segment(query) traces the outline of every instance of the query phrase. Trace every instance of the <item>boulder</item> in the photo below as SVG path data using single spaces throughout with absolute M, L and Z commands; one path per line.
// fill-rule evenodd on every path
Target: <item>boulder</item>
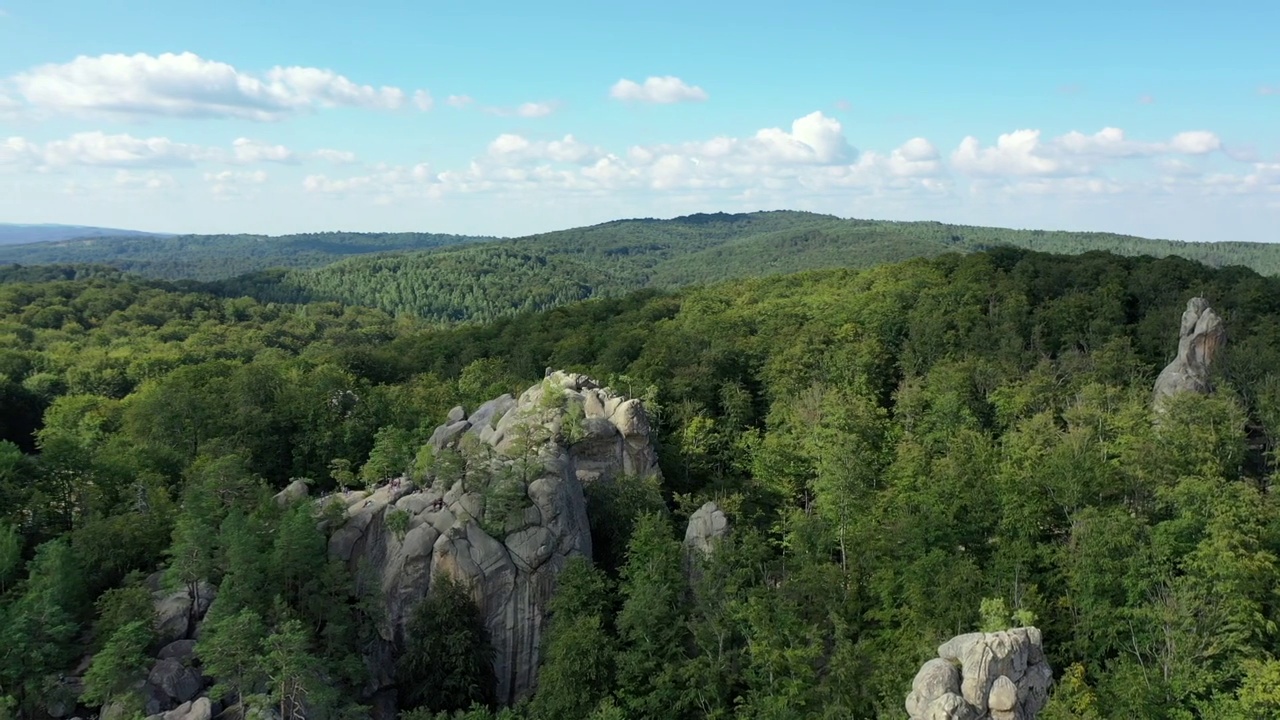
M 715 543 L 728 532 L 728 518 L 715 502 L 707 502 L 691 515 L 686 530 L 684 544 L 688 550 L 696 550 L 706 554 L 710 553 Z
M 194 698 L 203 688 L 204 684 L 203 679 L 199 671 L 185 666 L 179 661 L 175 659 L 161 659 L 154 664 L 148 676 L 148 682 L 161 690 L 172 700 L 177 703 L 184 703 Z
M 204 617 L 217 594 L 216 588 L 209 583 L 201 581 L 191 588 L 185 587 L 168 593 L 162 589 L 153 592 L 153 604 L 156 615 L 156 634 L 159 641 L 165 644 L 192 637 L 197 622 Z
M 1177 355 L 1163 370 L 1158 377 L 1153 392 L 1153 408 L 1162 412 L 1169 397 L 1184 392 L 1206 394 L 1211 391 L 1210 370 L 1215 357 L 1227 341 L 1224 322 L 1213 310 L 1206 299 L 1197 296 L 1189 301 L 1181 319 Z
M 625 472 L 648 477 L 658 474 L 656 455 L 648 437 L 649 423 L 642 403 L 619 396 L 585 376 L 554 371 L 515 398 L 508 394 L 486 402 L 465 418 L 456 409 L 430 438 L 434 449 L 457 448 L 465 436 L 480 440 L 480 451 L 468 452 L 465 479 L 427 477 L 422 485 L 392 496 L 385 487 L 347 502 L 344 520 L 330 533 L 329 555 L 347 564 L 360 583 L 375 583 L 386 605 L 375 642 L 365 658 L 374 678 L 368 693 L 371 697 L 393 686 L 395 651 L 403 641 L 412 611 L 441 577 L 449 577 L 469 589 L 480 608 L 494 646 L 495 694 L 498 701 L 509 705 L 526 696 L 535 685 L 547 607 L 559 575 L 571 556 L 591 557 L 592 549 L 582 477 L 605 483 Z M 573 406 L 582 406 L 582 435 L 564 432 L 564 419 Z M 409 514 L 408 530 L 399 536 L 388 528 L 385 515 L 393 511 Z
M 149 716 L 146 720 L 212 720 L 213 714 L 213 705 L 208 697 L 201 697 L 192 701 L 188 701 L 169 711 Z
M 290 482 L 288 486 L 274 496 L 276 503 L 281 506 L 288 506 L 306 498 L 309 494 L 309 487 L 305 481 L 301 479 L 295 479 Z
M 188 666 L 192 665 L 195 658 L 195 651 L 196 641 L 192 639 L 180 639 L 172 642 L 161 648 L 157 654 L 157 658 L 162 660 L 169 659 L 176 660 L 184 665 Z
M 911 717 L 925 717 L 934 701 L 946 695 L 958 695 L 960 688 L 960 675 L 958 667 L 940 657 L 927 662 L 917 674 L 912 684 L 912 690 L 906 701 L 906 709 Z
M 917 674 L 905 706 L 911 720 L 942 718 L 949 720 L 990 718 L 994 720 L 1033 720 L 1047 702 L 1053 673 L 1044 656 L 1040 631 L 1032 626 L 993 633 L 970 633 L 954 637 L 938 646 L 938 657 L 927 662 Z
M 450 410 L 447 415 L 447 420 L 449 424 L 457 423 L 467 419 L 467 416 L 465 410 L 462 406 L 456 406 Z

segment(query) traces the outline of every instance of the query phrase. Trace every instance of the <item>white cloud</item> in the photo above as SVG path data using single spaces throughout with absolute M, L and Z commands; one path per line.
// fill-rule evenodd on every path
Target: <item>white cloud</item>
M 1094 171 L 1097 164 L 1108 159 L 1133 158 L 1152 158 L 1171 154 L 1202 155 L 1223 149 L 1223 143 L 1217 135 L 1208 131 L 1191 131 L 1179 133 L 1166 142 L 1146 142 L 1131 140 L 1121 128 L 1107 127 L 1090 135 L 1073 130 L 1044 144 L 1039 130 L 1020 130 L 999 136 L 995 147 L 983 147 L 978 139 L 971 136 L 964 139 L 952 156 L 952 165 L 962 172 L 977 176 L 1050 176 L 1083 175 Z
M 282 145 L 271 145 L 246 138 L 238 138 L 232 143 L 235 162 L 250 164 L 265 162 L 272 162 L 289 164 L 298 162 L 298 158 L 293 151 Z
M 311 160 L 340 164 L 357 163 L 357 156 L 352 152 L 325 148 L 310 152 L 297 152 L 283 145 L 271 144 L 243 137 L 233 140 L 229 148 L 210 147 L 177 142 L 165 137 L 138 138 L 128 134 L 107 134 L 100 131 L 73 134 L 67 138 L 38 144 L 21 137 L 0 138 L 0 165 L 20 165 L 42 171 L 67 169 L 72 166 L 138 168 L 182 167 L 203 163 L 250 165 L 267 163 L 296 164 Z
M 67 139 L 45 143 L 41 153 L 41 160 L 44 165 L 55 167 L 74 165 L 120 167 L 186 166 L 215 157 L 214 153 L 206 148 L 176 142 L 164 137 L 137 138 L 127 134 L 108 135 L 99 131 L 74 134 Z
M 51 112 L 134 116 L 215 117 L 268 121 L 319 107 L 352 107 L 393 110 L 403 106 L 406 95 L 402 89 L 358 84 L 330 70 L 310 67 L 276 67 L 259 76 L 225 63 L 206 59 L 188 51 L 178 54 L 108 54 L 95 57 L 81 56 L 67 63 L 42 65 L 12 77 L 9 84 L 32 109 Z
M 42 149 L 37 145 L 21 137 L 10 137 L 0 144 L 0 165 L 15 164 L 30 164 L 39 162 L 42 155 Z
M 179 187 L 177 180 L 170 174 L 153 171 L 139 172 L 124 170 L 118 170 L 112 178 L 112 185 L 116 188 L 137 191 L 158 191 L 175 189 Z
M 456 108 L 465 108 L 474 103 L 474 99 L 472 97 L 465 95 L 449 95 L 445 101 L 447 105 Z
M 420 110 L 425 112 L 433 109 L 435 101 L 428 91 L 422 90 L 417 90 L 414 94 L 414 105 Z
M 354 152 L 331 149 L 326 148 L 315 151 L 310 155 L 317 159 L 337 164 L 351 164 L 357 162 L 358 158 Z
M 794 121 L 790 132 L 775 128 L 763 129 L 757 132 L 754 139 L 756 149 L 760 150 L 770 160 L 785 162 L 833 163 L 848 158 L 854 152 L 843 135 L 842 127 L 838 120 L 825 116 L 819 110 Z
M 660 104 L 670 104 L 682 102 L 700 102 L 708 99 L 708 93 L 700 87 L 689 85 L 676 76 L 650 76 L 642 83 L 622 78 L 614 84 L 610 91 L 610 96 L 621 101 Z
M 1222 148 L 1222 142 L 1216 134 L 1208 131 L 1190 131 L 1180 133 L 1174 136 L 1168 145 L 1172 150 L 1181 153 L 1195 155 L 1207 154 Z
M 976 137 L 971 136 L 965 137 L 951 156 L 952 165 L 962 172 L 973 175 L 986 176 L 1020 176 L 1051 175 L 1063 172 L 1063 165 L 1059 162 L 1044 156 L 1039 130 L 1024 129 L 1000 135 L 995 146 L 984 148 Z
M 210 192 L 216 197 L 224 199 L 243 195 L 248 188 L 265 184 L 268 179 L 267 172 L 260 170 L 246 172 L 227 170 L 214 173 L 204 173 L 204 179 L 209 185 Z
M 584 144 L 570 134 L 559 140 L 534 142 L 515 134 L 502 134 L 489 144 L 486 155 L 500 165 L 510 165 L 533 161 L 548 161 L 583 165 L 591 163 L 604 154 L 603 150 Z
M 521 117 L 541 117 L 549 115 L 554 111 L 554 104 L 550 102 L 526 102 L 517 107 L 515 113 Z

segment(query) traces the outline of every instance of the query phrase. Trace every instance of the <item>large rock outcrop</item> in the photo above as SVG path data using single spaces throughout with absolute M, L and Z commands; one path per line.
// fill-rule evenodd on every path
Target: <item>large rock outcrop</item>
M 1206 299 L 1197 297 L 1189 301 L 1181 319 L 1177 357 L 1162 370 L 1155 384 L 1153 396 L 1153 407 L 1158 411 L 1163 409 L 1168 398 L 1180 392 L 1208 393 L 1211 389 L 1209 374 L 1215 355 L 1226 344 L 1226 334 L 1223 321 L 1213 310 Z
M 1032 626 L 993 633 L 973 633 L 957 636 L 939 646 L 938 657 L 925 663 L 914 679 L 905 706 L 911 720 L 1033 720 L 1047 701 L 1053 673 L 1044 656 L 1040 631 Z
M 369 659 L 374 676 L 373 692 L 391 686 L 395 647 L 402 642 L 414 607 L 427 595 L 434 580 L 447 575 L 470 589 L 481 608 L 495 648 L 496 698 L 509 704 L 525 696 L 535 686 L 545 609 L 567 560 L 576 555 L 591 557 L 592 547 L 583 484 L 607 482 L 620 474 L 650 476 L 658 472 L 656 454 L 650 442 L 648 416 L 639 400 L 624 398 L 583 375 L 549 372 L 545 380 L 515 398 L 505 394 L 468 413 L 456 407 L 429 440 L 435 462 L 420 486 L 402 477 L 371 492 L 348 492 L 329 499 L 343 504 L 342 521 L 330 529 L 329 554 L 345 562 L 361 583 L 376 583 L 385 603 L 385 619 L 379 630 L 382 643 Z
M 687 551 L 697 551 L 705 555 L 711 553 L 716 543 L 728 533 L 728 518 L 716 502 L 710 500 L 691 515 L 686 530 L 684 542 Z

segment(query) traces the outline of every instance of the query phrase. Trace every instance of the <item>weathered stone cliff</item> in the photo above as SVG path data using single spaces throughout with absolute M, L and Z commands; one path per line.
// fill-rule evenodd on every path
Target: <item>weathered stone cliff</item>
M 1192 392 L 1204 394 L 1211 391 L 1210 368 L 1216 355 L 1226 343 L 1226 335 L 1223 321 L 1212 309 L 1206 299 L 1197 297 L 1189 301 L 1181 319 L 1177 357 L 1164 368 L 1156 381 L 1153 394 L 1153 406 L 1157 411 L 1162 410 L 1168 398 L 1180 392 Z
M 646 477 L 658 473 L 656 454 L 649 440 L 649 421 L 641 402 L 620 396 L 585 376 L 555 372 L 514 399 L 508 394 L 485 403 L 469 414 L 457 407 L 430 438 L 435 463 L 419 485 L 402 478 L 369 492 L 351 492 L 329 499 L 343 504 L 342 521 L 331 530 L 329 554 L 345 562 L 361 583 L 376 583 L 385 601 L 386 617 L 380 631 L 382 646 L 370 660 L 376 690 L 391 686 L 395 646 L 402 641 L 414 606 L 427 595 L 434 580 L 447 575 L 470 589 L 481 608 L 495 648 L 496 697 L 507 704 L 527 695 L 535 684 L 545 609 L 567 560 L 576 555 L 591 556 L 592 549 L 583 484 L 607 482 L 621 473 Z
M 1047 702 L 1053 672 L 1044 657 L 1040 631 L 1032 626 L 993 633 L 973 633 L 957 636 L 939 646 L 938 657 L 925 663 L 916 676 L 905 706 L 911 720 L 1033 720 Z

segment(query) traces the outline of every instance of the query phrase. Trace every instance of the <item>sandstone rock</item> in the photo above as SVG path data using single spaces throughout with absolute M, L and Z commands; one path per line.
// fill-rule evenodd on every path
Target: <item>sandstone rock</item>
M 162 660 L 169 659 L 176 660 L 185 665 L 190 666 L 195 658 L 195 649 L 196 641 L 192 639 L 180 639 L 163 646 L 157 654 L 157 658 Z
M 209 698 L 202 697 L 192 701 L 188 701 L 169 711 L 147 717 L 147 720 L 212 720 L 213 714 L 213 705 Z
M 309 493 L 309 488 L 306 482 L 300 479 L 293 479 L 287 487 L 274 496 L 276 503 L 281 506 L 287 506 L 307 497 Z
M 203 679 L 198 671 L 186 667 L 176 659 L 161 659 L 154 664 L 148 676 L 148 682 L 163 691 L 169 698 L 178 703 L 184 703 L 195 697 L 203 687 Z
M 481 609 L 495 649 L 496 698 L 509 704 L 525 696 L 535 685 L 546 606 L 555 590 L 557 577 L 571 556 L 592 556 L 591 537 L 581 476 L 605 483 L 625 472 L 648 477 L 658 473 L 656 454 L 648 438 L 649 422 L 642 403 L 615 395 L 586 376 L 550 371 L 544 381 L 523 391 L 517 399 L 508 394 L 484 403 L 464 419 L 454 411 L 429 442 L 436 451 L 480 440 L 479 452 L 470 452 L 466 481 L 429 477 L 422 488 L 391 495 L 385 487 L 346 502 L 345 521 L 330 532 L 329 553 L 359 573 L 360 583 L 376 582 L 386 604 L 385 619 L 378 628 L 380 640 L 366 658 L 375 679 L 367 691 L 371 697 L 392 686 L 395 647 L 402 643 L 413 608 L 429 593 L 433 582 L 447 576 L 468 587 Z M 567 446 L 562 430 L 567 407 L 581 404 L 583 438 Z M 389 530 L 384 516 L 392 510 L 410 513 L 409 529 L 401 538 Z M 521 447 L 516 440 L 539 439 L 536 448 Z M 711 517 L 708 526 L 713 532 L 717 522 Z
M 926 663 L 917 675 L 906 701 L 906 708 L 912 720 L 931 718 L 989 718 L 993 720 L 1032 720 L 1047 701 L 1052 672 L 1044 657 L 1040 631 L 1032 626 L 993 633 L 971 633 L 954 637 L 938 647 L 938 658 Z
M 977 716 L 971 707 L 965 703 L 962 697 L 953 693 L 945 693 L 929 704 L 920 717 L 926 720 L 974 720 Z
M 1192 392 L 1204 394 L 1210 392 L 1209 372 L 1214 358 L 1227 341 L 1223 320 L 1212 309 L 1204 298 L 1196 297 L 1189 301 L 1181 319 L 1177 357 L 1164 368 L 1156 382 L 1153 394 L 1153 407 L 1158 411 L 1162 410 L 1169 397 L 1181 392 Z
M 447 415 L 447 420 L 449 424 L 460 422 L 467 419 L 467 416 L 465 410 L 462 406 L 456 406 L 450 410 Z
M 196 622 L 203 618 L 217 593 L 216 588 L 203 580 L 195 586 L 193 598 L 192 589 L 184 588 L 171 592 L 158 590 L 153 593 L 154 608 L 156 613 L 156 636 L 161 643 L 168 643 L 177 640 L 190 638 Z
M 946 660 L 935 658 L 924 665 L 913 680 L 912 689 L 906 701 L 906 709 L 911 717 L 925 717 L 934 701 L 946 695 L 958 695 L 960 688 L 960 677 L 959 668 Z
M 728 532 L 728 518 L 715 502 L 707 502 L 691 515 L 687 526 L 684 543 L 687 549 L 700 551 L 705 554 L 710 553 L 715 543 Z
M 431 447 L 438 451 L 449 445 L 471 427 L 470 423 L 464 420 L 441 426 L 434 431 L 428 442 Z

